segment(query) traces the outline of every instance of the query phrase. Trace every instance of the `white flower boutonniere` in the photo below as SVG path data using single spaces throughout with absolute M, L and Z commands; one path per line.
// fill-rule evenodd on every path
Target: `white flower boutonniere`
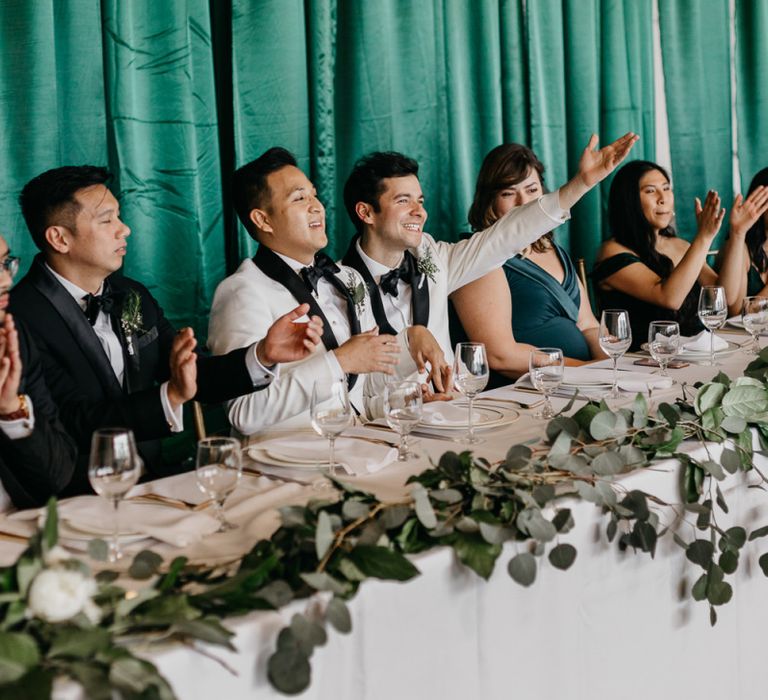
M 355 306 L 358 317 L 362 314 L 365 308 L 366 292 L 364 284 L 349 270 L 347 273 L 347 278 L 345 286 L 349 296 Z
M 435 276 L 439 269 L 435 262 L 434 262 L 430 248 L 425 245 L 419 252 L 419 255 L 417 259 L 417 270 L 421 275 L 421 279 L 419 283 L 419 288 L 421 288 L 426 276 L 433 283 L 436 281 Z
M 134 348 L 133 339 L 135 335 L 143 330 L 143 319 L 141 311 L 141 299 L 139 295 L 135 290 L 131 290 L 127 296 L 124 303 L 120 319 L 121 326 L 126 338 L 129 354 L 134 355 Z

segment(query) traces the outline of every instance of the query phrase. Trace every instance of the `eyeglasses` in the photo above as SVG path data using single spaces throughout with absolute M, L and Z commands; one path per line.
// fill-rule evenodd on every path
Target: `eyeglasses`
M 16 275 L 19 269 L 20 261 L 20 257 L 8 255 L 4 260 L 0 261 L 0 267 L 8 273 L 12 278 Z

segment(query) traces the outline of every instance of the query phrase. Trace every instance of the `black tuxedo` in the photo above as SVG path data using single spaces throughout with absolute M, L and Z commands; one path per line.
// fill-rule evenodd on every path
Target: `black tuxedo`
M 98 338 L 80 306 L 47 268 L 42 256 L 37 255 L 28 273 L 11 292 L 11 310 L 27 324 L 40 352 L 45 379 L 65 425 L 76 441 L 81 454 L 75 491 L 84 490 L 84 478 L 92 431 L 100 427 L 121 426 L 133 429 L 146 469 L 154 476 L 162 475 L 159 439 L 170 435 L 170 428 L 163 413 L 159 385 L 170 378 L 169 357 L 176 331 L 167 320 L 157 302 L 143 285 L 118 273 L 109 276 L 106 282 L 116 299 L 111 314 L 114 329 L 123 346 L 125 363 L 124 386 L 120 385 Z M 198 391 L 195 398 L 203 402 L 221 402 L 253 391 L 254 387 L 245 363 L 246 347 L 218 357 L 198 357 Z M 124 303 L 132 293 L 139 294 L 143 329 L 135 333 L 132 355 L 127 350 L 126 339 L 120 321 Z
M 73 474 L 76 456 L 75 443 L 65 430 L 58 417 L 56 408 L 45 384 L 38 354 L 23 324 L 17 320 L 22 366 L 22 378 L 19 391 L 30 398 L 34 415 L 34 430 L 28 437 L 12 440 L 0 429 L 0 478 L 14 505 L 20 508 L 42 506 L 50 496 L 60 493 L 69 483 Z

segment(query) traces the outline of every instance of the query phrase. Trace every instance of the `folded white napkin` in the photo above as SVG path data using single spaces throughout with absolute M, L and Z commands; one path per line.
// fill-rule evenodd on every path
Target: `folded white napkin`
M 599 368 L 592 368 L 588 366 L 575 366 L 573 367 L 564 367 L 563 380 L 563 384 L 573 386 L 608 385 L 613 383 L 613 369 Z
M 703 330 L 696 336 L 686 339 L 682 346 L 685 351 L 700 353 L 710 352 L 710 340 L 711 332 L 707 330 Z M 728 344 L 726 340 L 715 334 L 714 339 L 714 350 L 717 351 L 723 350 L 728 348 Z
M 133 503 L 129 501 L 125 501 L 120 504 L 120 515 L 121 533 L 125 535 L 144 535 L 178 547 L 189 546 L 217 530 L 219 525 L 215 517 L 207 512 L 190 512 L 175 508 L 152 504 Z M 96 496 L 80 496 L 59 503 L 59 518 L 64 526 L 68 525 L 79 534 L 90 535 L 94 538 L 107 538 L 111 535 L 114 518 L 113 506 L 106 499 Z M 37 519 L 44 513 L 44 509 L 21 511 L 10 517 L 21 519 Z
M 302 435 L 291 438 L 276 438 L 251 445 L 256 451 L 257 460 L 259 450 L 278 460 L 284 460 L 291 466 L 320 465 L 327 464 L 329 455 L 328 440 L 319 437 Z M 365 471 L 369 473 L 374 473 L 397 459 L 397 450 L 387 446 L 368 442 L 358 439 L 340 437 L 335 441 L 334 458 L 354 473 Z
M 673 380 L 668 377 L 655 376 L 637 372 L 620 372 L 617 383 L 619 388 L 624 391 L 634 393 L 647 393 L 649 389 L 658 390 L 667 389 L 673 387 Z
M 447 425 L 466 426 L 468 422 L 469 413 L 467 405 L 457 405 L 451 402 L 440 401 L 427 404 L 423 407 L 422 423 L 429 425 Z M 473 423 L 479 422 L 481 416 L 479 412 L 473 410 Z

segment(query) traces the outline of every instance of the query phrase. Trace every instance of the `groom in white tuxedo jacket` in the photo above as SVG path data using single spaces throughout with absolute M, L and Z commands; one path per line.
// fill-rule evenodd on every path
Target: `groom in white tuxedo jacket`
M 357 232 L 341 262 L 357 270 L 365 280 L 376 322 L 383 333 L 396 334 L 412 324 L 426 325 L 452 362 L 447 309 L 448 297 L 452 292 L 499 267 L 508 259 L 568 218 L 570 209 L 590 188 L 603 179 L 622 161 L 638 138 L 629 133 L 597 152 L 597 137 L 593 136 L 582 155 L 576 176 L 561 188 L 521 207 L 514 208 L 486 230 L 458 243 L 438 242 L 423 230 L 427 217 L 416 161 L 396 152 L 374 152 L 360 159 L 347 180 L 344 190 L 345 207 Z

